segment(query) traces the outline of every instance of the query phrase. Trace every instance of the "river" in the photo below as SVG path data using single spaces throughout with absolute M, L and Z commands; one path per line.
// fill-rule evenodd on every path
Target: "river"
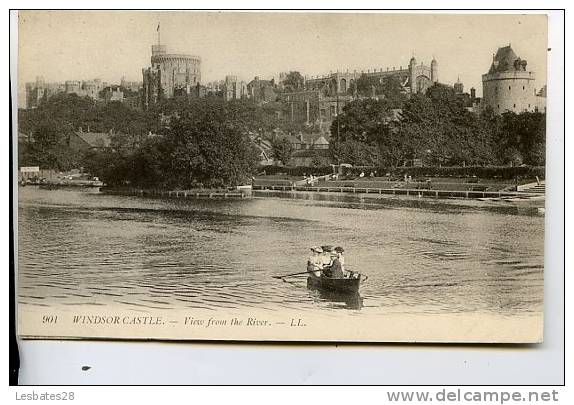
M 502 316 L 540 314 L 543 306 L 544 218 L 529 210 L 493 207 L 483 202 L 460 204 L 447 201 L 417 201 L 410 199 L 390 199 L 376 203 L 331 200 L 337 198 L 299 199 L 261 197 L 241 200 L 174 200 L 104 195 L 95 191 L 74 189 L 44 190 L 37 187 L 21 187 L 19 191 L 18 224 L 18 300 L 20 305 L 34 307 L 57 305 L 100 308 L 127 308 L 140 311 L 192 308 L 217 311 L 226 308 L 278 311 L 286 309 L 332 313 L 343 311 L 356 315 L 473 313 Z M 323 244 L 344 245 L 347 268 L 369 275 L 358 296 L 335 296 L 307 289 L 305 278 L 292 278 L 284 282 L 271 276 L 304 271 L 310 246 Z

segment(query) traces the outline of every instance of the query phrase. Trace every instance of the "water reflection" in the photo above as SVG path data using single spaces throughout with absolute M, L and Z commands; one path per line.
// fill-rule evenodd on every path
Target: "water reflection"
M 342 308 L 352 310 L 360 310 L 363 306 L 363 298 L 361 297 L 359 292 L 342 292 L 334 291 L 322 288 L 313 284 L 308 283 L 307 287 L 310 291 L 313 297 L 318 300 L 330 304 L 332 308 Z

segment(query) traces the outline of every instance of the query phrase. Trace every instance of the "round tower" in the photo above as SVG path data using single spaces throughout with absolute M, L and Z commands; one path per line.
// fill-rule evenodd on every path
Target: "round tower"
M 438 64 L 434 56 L 431 62 L 431 79 L 432 83 L 438 83 Z
M 483 98 L 482 103 L 484 108 L 489 107 L 497 114 L 501 114 L 508 110 L 517 113 L 524 111 L 534 111 L 536 106 L 535 90 L 534 86 L 535 78 L 535 73 L 526 70 L 527 62 L 516 56 L 510 46 L 499 48 L 494 58 L 490 69 L 488 73 L 482 76 L 483 88 Z

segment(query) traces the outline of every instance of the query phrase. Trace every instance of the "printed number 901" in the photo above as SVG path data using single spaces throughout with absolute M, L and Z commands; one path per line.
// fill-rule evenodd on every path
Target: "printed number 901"
M 42 316 L 42 323 L 45 324 L 50 324 L 48 323 L 55 324 L 57 321 L 57 316 L 51 315 L 46 315 Z

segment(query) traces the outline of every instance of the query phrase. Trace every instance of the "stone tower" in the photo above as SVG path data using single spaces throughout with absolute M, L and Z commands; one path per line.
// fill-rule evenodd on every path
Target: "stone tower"
M 460 77 L 458 77 L 456 82 L 453 87 L 456 94 L 460 94 L 464 93 L 464 86 L 462 82 L 460 81 Z
M 433 84 L 438 83 L 438 64 L 434 56 L 431 62 L 431 80 Z
M 416 77 L 417 79 L 416 64 L 416 59 L 414 55 L 413 55 L 411 59 L 410 58 L 409 66 L 408 66 L 410 78 L 411 88 L 411 93 L 416 93 L 417 91 L 417 84 Z
M 527 70 L 527 61 L 519 58 L 512 49 L 510 45 L 499 48 L 497 52 L 493 57 L 492 63 L 488 73 L 482 76 L 483 88 L 483 94 L 482 107 L 485 108 L 491 107 L 495 114 L 501 114 L 508 110 L 517 113 L 524 111 L 535 111 L 536 105 L 536 98 L 534 85 L 535 79 L 535 73 Z

